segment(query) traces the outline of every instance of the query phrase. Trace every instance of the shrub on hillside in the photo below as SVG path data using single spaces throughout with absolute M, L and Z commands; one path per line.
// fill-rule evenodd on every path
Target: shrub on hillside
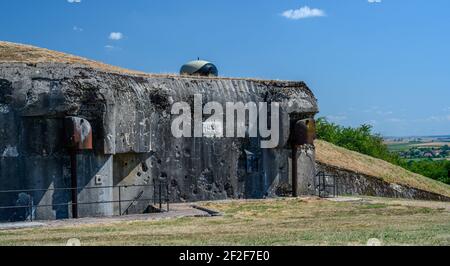
M 332 143 L 338 146 L 377 158 L 385 160 L 395 164 L 400 164 L 401 160 L 399 156 L 389 151 L 387 147 L 383 142 L 381 135 L 372 133 L 372 125 L 362 125 L 356 128 L 348 127 L 344 127 L 328 121 L 324 118 L 319 118 L 317 121 L 317 135 L 319 139 Z
M 445 160 L 435 161 L 429 159 L 424 160 L 412 161 L 407 162 L 407 169 L 411 171 L 431 178 L 445 183 L 450 184 L 450 175 L 449 177 L 450 169 L 450 161 Z

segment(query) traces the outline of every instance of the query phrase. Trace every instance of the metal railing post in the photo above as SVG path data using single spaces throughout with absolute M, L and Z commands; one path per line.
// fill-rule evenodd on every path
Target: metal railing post
M 30 197 L 29 205 L 30 211 L 30 222 L 33 222 L 33 200 L 31 196 Z
M 119 207 L 119 216 L 122 216 L 122 212 L 121 201 L 121 186 L 118 186 L 118 193 L 119 203 L 118 201 Z
M 334 181 L 334 197 L 337 197 L 337 188 L 336 177 L 335 176 L 333 177 Z
M 153 179 L 153 204 L 156 205 L 156 181 L 157 180 Z
M 167 212 L 171 211 L 170 210 L 169 203 L 170 199 L 169 194 L 169 183 L 167 183 L 166 186 L 166 196 L 167 208 Z
M 159 209 L 162 210 L 162 183 L 160 180 L 159 185 Z
M 78 216 L 78 195 L 77 164 L 77 153 L 75 149 L 70 150 L 70 157 L 71 165 L 70 169 L 71 173 L 71 186 L 72 190 L 71 191 L 72 211 L 72 218 L 77 220 Z

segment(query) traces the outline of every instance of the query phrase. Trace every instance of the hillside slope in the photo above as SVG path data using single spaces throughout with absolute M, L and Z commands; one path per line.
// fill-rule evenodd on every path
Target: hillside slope
M 48 63 L 77 64 L 92 68 L 106 71 L 130 74 L 142 75 L 147 74 L 142 72 L 134 71 L 110 65 L 80 57 L 64 53 L 33 46 L 2 41 L 0 41 L 0 63 L 25 63 L 29 64 Z
M 446 184 L 436 181 L 418 174 L 413 173 L 401 167 L 392 164 L 385 161 L 352 151 L 346 149 L 321 140 L 316 140 L 316 160 L 320 163 L 363 174 L 380 178 L 389 183 L 404 185 L 450 197 L 450 186 Z

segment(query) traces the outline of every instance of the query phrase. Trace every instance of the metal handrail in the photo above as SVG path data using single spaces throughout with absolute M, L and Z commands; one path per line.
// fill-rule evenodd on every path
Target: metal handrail
M 123 203 L 137 201 L 147 201 L 151 203 L 152 199 L 142 199 L 138 200 L 134 199 L 132 200 L 124 200 L 118 201 L 120 200 L 104 201 L 95 201 L 91 202 L 77 203 L 79 205 L 87 205 L 100 204 L 115 203 L 119 203 L 119 202 Z M 46 207 L 63 206 L 70 206 L 74 204 L 74 203 L 69 202 L 67 203 L 60 203 L 41 205 L 33 205 L 33 208 L 42 208 Z M 13 206 L 0 206 L 0 209 L 5 209 L 24 208 L 28 208 L 31 206 L 27 205 L 17 205 Z
M 64 188 L 58 188 L 38 189 L 28 189 L 8 190 L 0 190 L 0 194 L 5 193 L 32 192 L 40 192 L 44 191 L 45 192 L 49 191 L 68 190 L 72 190 L 79 189 L 77 190 L 90 189 L 99 189 L 116 188 L 120 188 L 139 187 L 150 187 L 153 185 L 122 185 L 118 186 L 105 186 L 85 187 L 80 187 L 74 188 L 70 187 Z
M 324 195 L 322 195 L 322 192 L 327 192 L 327 188 L 333 188 L 333 193 L 332 197 L 337 197 L 338 195 L 337 177 L 335 175 L 327 174 L 323 171 L 319 172 L 318 172 L 316 176 L 317 177 L 319 181 L 318 188 L 319 197 L 327 197 Z M 327 184 L 327 178 L 332 178 L 333 182 L 333 184 Z
M 168 181 L 159 179 L 155 179 L 153 180 L 154 192 L 153 203 L 154 205 L 159 204 L 159 210 L 162 211 L 163 199 L 163 187 L 165 188 L 166 194 L 165 201 L 167 205 L 166 207 L 166 211 L 169 212 L 170 208 L 169 204 L 170 202 L 170 193 Z M 158 187 L 158 198 L 157 200 L 157 195 L 156 193 Z
M 128 206 L 126 212 L 135 202 L 151 202 L 155 199 L 146 198 L 142 198 L 144 191 L 141 192 L 138 197 L 131 199 L 122 199 L 121 196 L 123 188 L 151 188 L 155 184 L 145 185 L 140 185 L 134 184 L 130 185 L 109 186 L 84 187 L 80 187 L 74 188 L 70 187 L 62 188 L 34 189 L 25 189 L 5 190 L 1 190 L 0 194 L 19 193 L 26 193 L 29 197 L 29 204 L 5 206 L 0 206 L 0 210 L 11 209 L 30 209 L 30 220 L 34 219 L 33 218 L 33 210 L 37 208 L 42 208 L 62 206 L 84 205 L 103 204 L 110 204 L 119 203 L 119 215 L 123 215 L 121 204 L 131 202 L 129 208 Z M 73 203 L 73 202 L 62 203 L 42 204 L 33 204 L 34 198 L 31 194 L 36 193 L 42 192 L 57 191 L 71 191 L 75 190 L 79 191 L 84 190 L 98 190 L 101 189 L 118 189 L 119 193 L 118 194 L 119 199 L 117 200 L 98 201 L 84 202 Z M 169 207 L 169 193 L 167 190 L 166 197 L 167 204 Z M 156 195 L 157 191 L 154 191 L 155 196 Z M 167 188 L 168 191 L 168 185 Z
M 141 191 L 130 204 L 126 209 L 121 215 L 129 214 L 128 213 L 129 209 L 137 202 L 139 202 L 140 198 L 143 196 L 144 192 L 145 191 Z

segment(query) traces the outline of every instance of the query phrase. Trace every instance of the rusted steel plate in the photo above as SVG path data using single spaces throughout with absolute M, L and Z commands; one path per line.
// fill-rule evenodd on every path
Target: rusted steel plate
M 73 149 L 80 150 L 89 150 L 93 149 L 92 136 L 92 128 L 90 124 L 86 119 L 77 117 L 66 117 L 64 121 L 66 141 L 66 146 Z
M 314 144 L 314 140 L 316 139 L 316 127 L 315 120 L 313 119 L 302 119 L 304 120 L 299 120 L 292 125 L 291 130 L 291 134 L 290 139 L 291 145 L 296 146 L 304 145 L 309 144 Z

